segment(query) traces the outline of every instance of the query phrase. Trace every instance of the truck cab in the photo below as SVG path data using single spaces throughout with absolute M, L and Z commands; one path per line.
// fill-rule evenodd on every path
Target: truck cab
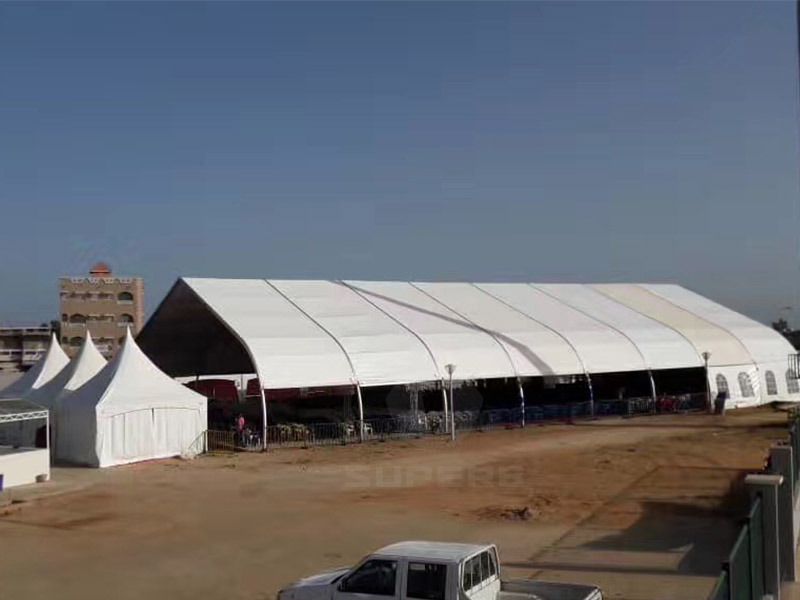
M 336 570 L 298 581 L 279 592 L 278 600 L 571 600 L 601 600 L 602 595 L 597 587 L 565 583 L 552 583 L 522 580 L 504 582 L 500 578 L 498 553 L 495 545 L 464 544 L 436 542 L 408 541 L 387 546 L 365 557 L 355 567 Z

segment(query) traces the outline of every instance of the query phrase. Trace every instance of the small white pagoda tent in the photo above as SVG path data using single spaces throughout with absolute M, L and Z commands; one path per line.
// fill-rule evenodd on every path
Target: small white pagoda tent
M 72 392 L 61 405 L 57 417 L 56 458 L 68 462 L 98 467 L 105 467 L 179 455 L 191 451 L 192 444 L 198 444 L 207 424 L 207 399 L 185 387 L 158 369 L 139 348 L 129 332 L 123 346 L 116 357 L 83 385 Z

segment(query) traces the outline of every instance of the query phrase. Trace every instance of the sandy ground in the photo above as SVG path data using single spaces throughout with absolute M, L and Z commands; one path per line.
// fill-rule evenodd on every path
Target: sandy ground
M 733 521 L 741 512 L 743 473 L 761 468 L 770 441 L 785 437 L 785 414 L 763 409 L 733 413 L 723 422 L 706 415 L 646 417 L 470 434 L 453 444 L 440 438 L 307 450 L 282 450 L 263 455 L 209 456 L 190 461 L 171 460 L 106 470 L 54 469 L 55 482 L 3 492 L 0 501 L 0 599 L 192 599 L 268 599 L 293 579 L 330 567 L 350 564 L 372 549 L 404 538 L 497 542 L 507 576 L 597 583 L 609 598 L 633 599 L 705 598 L 733 539 Z

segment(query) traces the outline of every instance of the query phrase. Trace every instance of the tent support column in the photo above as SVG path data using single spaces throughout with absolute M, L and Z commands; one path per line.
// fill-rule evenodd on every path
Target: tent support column
M 51 411 L 48 411 L 45 418 L 46 422 L 46 439 L 45 441 L 48 452 L 48 457 L 52 460 L 53 458 L 50 451 L 51 448 L 50 443 L 50 420 L 49 416 Z
M 590 408 L 590 414 L 591 418 L 595 418 L 595 410 L 594 393 L 591 378 L 587 371 L 585 374 L 588 387 Z
M 650 379 L 651 392 L 654 405 L 654 410 L 656 410 L 658 402 L 657 399 L 657 392 L 652 370 L 648 368 L 649 381 Z
M 363 403 L 360 385 L 357 382 L 356 387 L 356 392 L 358 408 L 359 432 L 359 438 L 360 442 L 364 442 L 365 434 L 364 414 L 363 407 Z
M 268 447 L 267 440 L 268 425 L 266 395 L 260 378 L 258 378 L 262 412 L 262 450 L 266 451 Z
M 520 423 L 522 428 L 526 427 L 525 426 L 525 397 L 522 382 L 519 378 L 517 381 L 518 385 L 518 389 L 520 402 L 521 415 L 521 419 Z
M 443 379 L 442 381 L 441 389 L 442 391 L 443 413 L 444 417 L 444 421 L 443 432 L 446 434 L 449 430 L 448 399 L 444 381 Z

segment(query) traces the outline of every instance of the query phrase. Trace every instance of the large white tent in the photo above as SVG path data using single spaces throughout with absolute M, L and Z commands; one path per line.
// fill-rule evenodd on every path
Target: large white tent
M 138 337 L 144 349 L 170 376 L 255 372 L 264 390 L 350 385 L 357 387 L 423 383 L 447 379 L 446 364 L 456 365 L 456 380 L 564 376 L 703 368 L 707 357 L 712 394 L 726 385 L 734 407 L 777 401 L 800 401 L 797 383 L 786 373 L 787 357 L 795 351 L 780 333 L 678 286 L 620 284 L 446 283 L 197 279 L 179 279 Z
M 0 398 L 20 398 L 31 391 L 41 387 L 52 379 L 69 363 L 69 359 L 62 349 L 54 333 L 47 351 L 44 356 L 35 363 L 25 374 L 8 386 L 0 391 Z
M 163 373 L 143 354 L 129 333 L 118 355 L 93 377 L 73 392 L 61 406 L 57 416 L 56 458 L 69 462 L 98 467 L 104 467 L 178 455 L 188 451 L 206 429 L 207 413 L 207 400 Z

